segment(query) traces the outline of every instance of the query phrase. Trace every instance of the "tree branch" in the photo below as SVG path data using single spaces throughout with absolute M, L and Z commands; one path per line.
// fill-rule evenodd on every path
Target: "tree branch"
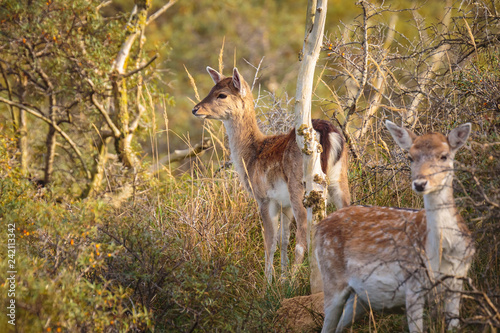
M 114 137 L 116 138 L 120 136 L 121 132 L 113 122 L 108 113 L 104 108 L 97 100 L 94 93 L 91 96 L 92 103 L 98 110 L 101 113 L 110 129 L 111 129 Z
M 384 65 L 387 54 L 394 38 L 395 26 L 396 26 L 397 16 L 393 15 L 391 19 L 390 27 L 385 40 L 382 51 L 382 60 L 380 64 L 368 54 L 372 63 L 377 67 L 377 75 L 373 87 L 375 90 L 375 95 L 370 99 L 369 106 L 362 120 L 362 124 L 360 130 L 357 132 L 356 139 L 359 140 L 364 137 L 372 121 L 373 117 L 379 109 L 382 98 L 384 94 L 385 87 L 387 86 L 387 70 Z
M 149 66 L 152 62 L 158 58 L 158 54 L 157 54 L 151 58 L 147 63 L 140 67 L 128 73 L 122 75 L 123 78 L 126 78 L 131 76 L 141 71 Z
M 171 7 L 171 6 L 175 4 L 177 0 L 170 0 L 170 1 L 157 11 L 151 15 L 148 19 L 146 23 L 146 25 L 148 25 L 152 22 L 158 17 Z
M 2 74 L 6 87 L 8 94 L 9 99 L 12 100 L 12 90 L 8 80 L 7 75 L 1 63 L 0 66 L 0 67 Z M 10 105 L 9 104 L 9 108 L 11 115 L 13 123 L 13 128 L 15 132 L 17 132 L 18 126 L 18 121 L 16 115 L 12 106 Z
M 368 75 L 368 47 L 369 49 L 368 40 L 368 25 L 367 27 L 368 17 L 366 3 L 364 0 L 360 1 L 363 11 L 363 41 L 362 45 L 363 55 L 363 60 L 361 72 L 361 77 L 358 83 L 358 90 L 355 96 L 351 105 L 348 109 L 343 126 L 344 129 L 348 126 L 349 119 L 356 110 L 357 105 L 362 94 L 367 81 Z
M 101 9 L 111 4 L 112 4 L 113 1 L 112 0 L 108 0 L 108 1 L 103 2 L 96 7 L 96 12 L 97 12 Z
M 21 104 L 0 97 L 0 102 L 22 109 L 36 117 L 44 121 L 48 124 L 52 126 L 70 145 L 79 158 L 86 173 L 88 179 L 92 178 L 90 172 L 87 167 L 82 154 L 73 140 L 69 137 L 67 133 L 62 130 L 57 124 L 53 122 L 48 118 L 34 110 L 31 109 Z
M 213 147 L 213 143 L 211 139 L 205 138 L 202 142 L 198 143 L 193 146 L 183 150 L 177 150 L 172 154 L 161 159 L 158 163 L 158 165 L 153 165 L 151 168 L 151 172 L 155 173 L 159 171 L 159 166 L 167 163 L 171 163 L 183 160 L 192 157 L 196 156 L 202 152 Z
M 146 109 L 143 105 L 139 104 L 138 105 L 138 112 L 136 116 L 129 126 L 129 133 L 130 133 L 134 132 L 137 128 L 141 117 Z
M 430 81 L 436 76 L 436 72 L 443 59 L 446 52 L 449 47 L 449 44 L 442 44 L 436 49 L 436 53 L 432 55 L 431 60 L 430 67 L 419 82 L 419 91 L 413 100 L 407 111 L 403 116 L 403 121 L 409 124 L 412 129 L 414 128 L 416 124 L 418 119 L 417 114 L 417 106 L 421 103 L 425 96 L 426 89 L 429 85 Z M 445 7 L 445 10 L 447 10 L 443 19 L 443 28 L 441 33 L 447 33 L 448 29 L 451 19 L 451 0 L 447 0 Z M 476 50 L 477 50 L 476 45 L 474 45 Z

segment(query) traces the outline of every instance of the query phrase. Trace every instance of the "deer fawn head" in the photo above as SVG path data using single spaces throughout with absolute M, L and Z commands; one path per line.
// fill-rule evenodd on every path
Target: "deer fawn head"
M 386 121 L 386 125 L 397 144 L 403 149 L 409 152 L 409 159 L 411 164 L 412 176 L 412 187 L 414 191 L 420 194 L 426 194 L 440 190 L 446 186 L 450 186 L 453 176 L 453 162 L 456 151 L 465 144 L 471 130 L 471 124 L 467 123 L 459 126 L 451 131 L 447 137 L 439 133 L 430 133 L 420 136 L 415 135 L 414 133 L 404 128 L 399 127 L 390 121 Z
M 247 109 L 249 105 L 253 106 L 252 97 L 249 86 L 240 74 L 236 68 L 234 68 L 232 77 L 225 77 L 212 68 L 207 67 L 208 72 L 214 81 L 215 85 L 207 96 L 193 108 L 192 112 L 196 117 L 221 120 L 226 120 L 236 116 L 240 113 Z

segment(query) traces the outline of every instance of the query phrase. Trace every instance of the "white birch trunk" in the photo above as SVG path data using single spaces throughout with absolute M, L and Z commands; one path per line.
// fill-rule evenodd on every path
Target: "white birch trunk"
M 320 161 L 321 146 L 319 142 L 319 136 L 313 129 L 311 119 L 311 108 L 313 81 L 316 64 L 320 53 L 323 38 L 327 7 L 327 0 L 309 0 L 305 36 L 301 57 L 301 65 L 299 70 L 294 111 L 296 116 L 296 134 L 297 143 L 303 154 L 303 165 L 305 189 L 304 201 L 307 210 L 308 232 L 308 244 L 309 262 L 311 270 L 310 281 L 312 294 L 319 292 L 323 290 L 322 281 L 314 251 L 314 235 L 310 236 L 314 231 L 314 226 L 325 216 L 326 200 L 326 177 L 321 168 Z

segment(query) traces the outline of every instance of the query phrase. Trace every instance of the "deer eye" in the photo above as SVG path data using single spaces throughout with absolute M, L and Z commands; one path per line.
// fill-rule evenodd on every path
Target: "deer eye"
M 446 161 L 448 159 L 448 155 L 446 154 L 442 155 L 441 155 L 440 159 L 442 160 L 440 161 Z
M 219 94 L 217 98 L 219 99 L 223 99 L 227 98 L 227 95 L 220 93 L 222 94 Z

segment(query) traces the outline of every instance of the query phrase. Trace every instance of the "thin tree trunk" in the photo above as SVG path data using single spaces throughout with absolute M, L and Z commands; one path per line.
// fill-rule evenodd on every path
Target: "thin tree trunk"
M 13 125 L 13 129 L 16 134 L 17 145 L 19 152 L 19 161 L 22 173 L 26 173 L 27 169 L 27 129 L 26 118 L 24 110 L 17 108 L 17 111 L 12 105 L 8 104 L 11 115 Z M 5 70 L 0 63 L 0 68 L 2 72 L 2 76 L 4 80 L 5 85 L 7 89 L 9 100 L 13 100 L 12 88 L 8 79 L 7 74 Z M 21 100 L 24 95 L 26 80 L 19 85 L 19 94 Z M 25 76 L 20 75 L 22 81 Z
M 115 148 L 118 153 L 118 157 L 120 161 L 123 165 L 129 169 L 133 169 L 138 163 L 136 156 L 135 156 L 131 145 L 133 137 L 133 133 L 129 133 L 123 137 L 123 136 L 115 140 Z
M 82 198 L 93 197 L 99 192 L 104 176 L 105 165 L 106 165 L 108 158 L 108 144 L 110 141 L 111 137 L 102 139 L 98 147 L 98 150 L 95 156 L 95 163 L 94 167 L 92 171 L 92 178 L 86 189 L 82 195 Z
M 44 175 L 44 184 L 46 185 L 50 183 L 52 179 L 54 161 L 57 142 L 56 137 L 56 132 L 55 128 L 51 125 L 49 125 L 49 130 L 47 135 L 46 144 L 47 151 L 46 152 L 45 166 Z
M 314 252 L 314 238 L 311 234 L 316 224 L 324 218 L 326 206 L 326 177 L 321 168 L 320 161 L 321 148 L 319 142 L 318 135 L 312 126 L 311 117 L 311 104 L 314 73 L 322 44 L 327 8 L 327 0 L 308 0 L 308 6 L 304 44 L 301 54 L 301 65 L 299 70 L 295 104 L 297 143 L 303 153 L 303 163 L 304 181 L 306 185 L 304 200 L 306 204 L 308 224 L 308 244 L 309 262 L 311 271 L 310 280 L 312 294 L 323 290 L 322 282 Z
M 25 174 L 28 170 L 28 147 L 27 126 L 26 113 L 23 109 L 18 109 L 19 126 L 17 130 L 18 136 L 18 149 L 20 154 L 19 159 L 21 170 Z
M 115 138 L 115 147 L 120 160 L 126 168 L 132 169 L 136 166 L 137 160 L 133 153 L 131 145 L 133 135 L 133 131 L 129 128 L 130 122 L 130 115 L 128 107 L 128 103 L 126 78 L 124 77 L 126 64 L 130 54 L 130 51 L 135 40 L 141 35 L 145 28 L 148 21 L 147 16 L 148 9 L 151 7 L 151 0 L 136 0 L 132 14 L 129 20 L 128 26 L 133 26 L 132 31 L 123 44 L 114 63 L 113 68 L 115 75 L 112 85 L 113 91 L 114 104 L 116 115 L 115 122 L 121 134 L 118 138 Z
M 18 149 L 20 153 L 19 158 L 20 166 L 22 172 L 26 174 L 28 170 L 28 150 L 27 123 L 26 112 L 22 108 L 18 108 L 18 115 L 17 117 L 19 121 L 17 129 L 18 137 Z M 18 89 L 18 94 L 21 105 L 23 102 L 26 91 L 27 81 L 27 77 L 20 73 L 21 83 Z
M 49 77 L 41 67 L 39 67 L 35 70 L 47 86 L 46 91 L 49 95 L 49 112 L 48 117 L 50 121 L 49 126 L 49 130 L 47 134 L 46 145 L 46 153 L 44 183 L 46 185 L 50 183 L 52 179 L 54 161 L 57 142 L 56 132 L 56 128 L 57 122 L 56 120 L 58 107 L 57 106 L 56 95 L 53 84 Z
M 2 64 L 0 62 L 0 67 L 5 86 L 7 89 L 8 96 L 11 101 L 13 99 L 11 86 L 8 80 L 7 75 L 4 68 Z M 16 114 L 14 109 L 12 105 L 8 105 L 9 110 L 11 114 L 12 123 L 14 132 L 17 132 L 18 127 L 19 123 L 18 115 Z
M 120 136 L 115 139 L 115 148 L 120 161 L 126 168 L 131 169 L 135 167 L 137 161 L 133 153 L 132 146 L 131 148 L 132 134 L 129 130 L 129 121 L 130 117 L 128 107 L 128 103 L 126 81 L 124 78 L 120 78 L 113 82 L 113 95 L 116 114 L 116 118 L 115 122 L 120 132 Z

